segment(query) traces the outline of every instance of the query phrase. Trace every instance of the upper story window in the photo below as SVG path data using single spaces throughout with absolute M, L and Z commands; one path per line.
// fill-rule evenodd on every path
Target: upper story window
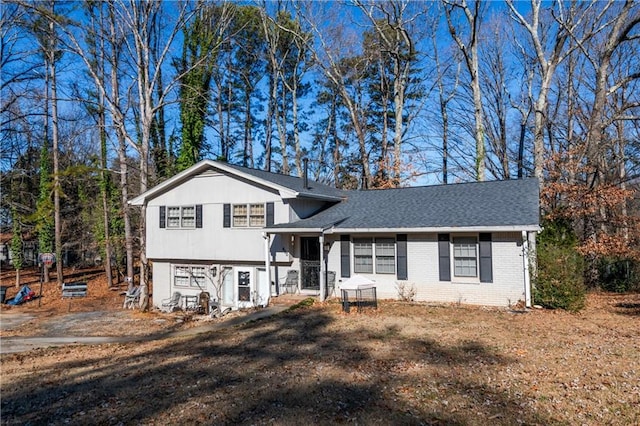
M 202 227 L 202 205 L 190 205 L 186 206 L 160 206 L 160 228 L 181 229 L 190 229 Z
M 265 204 L 237 204 L 233 206 L 233 227 L 261 227 L 265 226 Z

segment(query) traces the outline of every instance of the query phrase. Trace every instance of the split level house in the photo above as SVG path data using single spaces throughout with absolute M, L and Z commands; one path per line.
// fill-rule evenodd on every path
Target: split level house
M 205 159 L 131 200 L 129 204 L 146 207 L 146 257 L 152 262 L 153 304 L 157 306 L 176 292 L 192 297 L 204 291 L 224 306 L 234 309 L 268 304 L 271 297 L 290 292 L 326 297 L 340 296 L 341 285 L 356 275 L 375 283 L 378 298 L 397 298 L 410 292 L 417 301 L 506 306 L 520 302 L 531 305 L 530 258 L 535 255 L 535 237 L 539 229 L 539 195 L 537 179 L 465 183 L 367 191 L 341 190 L 299 177 L 287 176 Z

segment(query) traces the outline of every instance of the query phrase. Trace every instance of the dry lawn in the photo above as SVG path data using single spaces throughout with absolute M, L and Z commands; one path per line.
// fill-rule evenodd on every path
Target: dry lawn
M 623 425 L 640 424 L 640 295 L 618 295 L 590 294 L 587 310 L 579 314 L 538 310 L 525 313 L 486 308 L 381 302 L 379 309 L 344 315 L 336 301 L 295 309 L 271 318 L 220 332 L 150 342 L 46 349 L 1 357 L 2 424 L 297 424 L 424 424 L 471 425 L 558 424 Z

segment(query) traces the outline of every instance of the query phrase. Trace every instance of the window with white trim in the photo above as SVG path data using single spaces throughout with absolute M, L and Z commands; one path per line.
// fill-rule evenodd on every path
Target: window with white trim
M 354 250 L 354 273 L 374 273 L 374 258 L 375 260 L 375 273 L 382 274 L 394 274 L 396 261 L 395 239 L 391 238 L 377 238 L 374 240 L 370 238 L 354 238 L 353 242 Z
M 204 290 L 206 286 L 206 267 L 202 266 L 190 266 L 183 265 L 174 267 L 174 286 L 179 287 L 189 287 L 198 288 Z
M 376 273 L 383 274 L 395 274 L 395 257 L 396 253 L 395 246 L 395 240 L 392 238 L 375 238 L 375 245 L 376 267 Z
M 373 273 L 373 251 L 372 240 L 368 238 L 354 238 L 353 242 L 354 248 L 354 273 Z
M 249 207 L 249 227 L 263 227 L 265 224 L 265 204 L 251 204 Z
M 261 203 L 259 204 L 239 204 L 233 205 L 233 227 L 264 227 L 266 222 L 265 217 L 265 204 Z
M 193 205 L 191 206 L 184 206 L 180 207 L 176 206 L 167 206 L 167 219 L 166 224 L 167 228 L 196 228 L 196 209 Z
M 453 256 L 454 276 L 461 277 L 477 277 L 477 238 L 472 236 L 466 236 L 462 237 L 453 237 Z

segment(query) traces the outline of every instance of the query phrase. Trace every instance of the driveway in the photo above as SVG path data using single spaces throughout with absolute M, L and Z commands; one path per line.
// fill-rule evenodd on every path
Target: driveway
M 158 330 L 149 334 L 144 325 L 136 322 L 141 320 L 135 317 L 131 311 L 88 312 L 70 313 L 65 315 L 38 319 L 36 315 L 21 313 L 0 313 L 0 329 L 3 333 L 0 337 L 0 354 L 23 352 L 34 349 L 70 345 L 88 345 L 110 343 L 123 343 L 137 341 L 145 341 L 190 336 L 235 326 L 269 317 L 288 309 L 288 305 L 275 305 L 263 309 L 241 312 L 216 320 L 205 321 L 201 324 L 188 328 L 175 327 L 159 323 L 170 319 L 158 318 L 153 320 Z M 6 336 L 5 332 L 18 330 L 31 324 L 41 330 L 40 335 L 26 337 L 18 335 Z M 101 335 L 95 335 L 97 330 L 104 330 L 105 324 L 113 326 L 109 329 L 109 336 Z

